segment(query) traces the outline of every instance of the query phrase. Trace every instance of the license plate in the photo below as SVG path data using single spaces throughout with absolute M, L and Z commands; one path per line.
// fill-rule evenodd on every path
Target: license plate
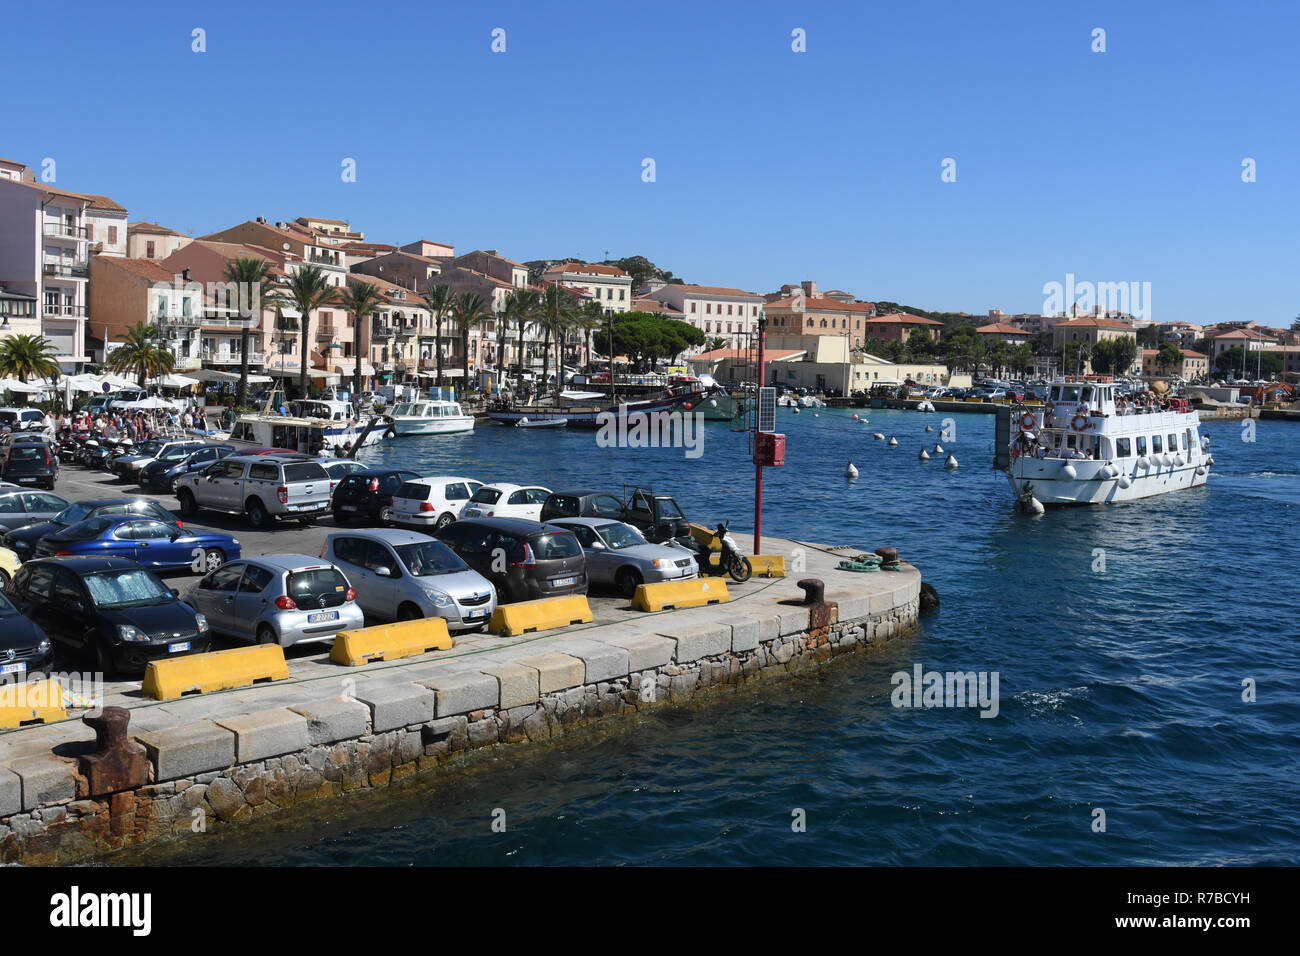
M 21 477 L 17 480 L 21 483 L 29 482 L 34 483 L 37 479 L 34 477 Z
M 7 664 L 0 667 L 0 674 L 6 674 L 21 673 L 26 671 L 27 667 L 26 662 L 19 662 L 17 663 Z
M 470 610 L 465 616 L 470 619 L 481 617 L 485 617 L 488 611 L 484 608 L 482 609 L 478 609 Z
M 339 611 L 324 611 L 309 614 L 308 622 L 313 623 L 338 620 L 339 616 Z
M 569 586 L 575 584 L 575 577 L 568 577 L 566 578 L 552 579 L 551 583 L 553 587 Z
M 348 511 L 353 511 L 353 512 L 357 511 L 357 506 L 353 505 L 343 505 L 341 510 Z
M 191 649 L 191 642 L 177 642 L 169 645 L 168 648 L 168 653 L 177 653 L 187 651 Z

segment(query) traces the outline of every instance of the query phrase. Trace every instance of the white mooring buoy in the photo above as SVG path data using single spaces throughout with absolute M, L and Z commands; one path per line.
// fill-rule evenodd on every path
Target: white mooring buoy
M 847 466 L 845 473 L 846 478 L 854 479 L 858 477 L 859 473 L 857 469 L 850 460 Z
M 873 438 L 877 440 L 884 440 L 885 436 L 881 433 L 877 432 L 878 433 L 873 433 Z
M 898 442 L 896 438 L 892 437 L 888 441 L 888 446 L 897 446 Z
M 932 426 L 928 425 L 926 426 L 925 427 L 925 432 L 932 432 L 933 430 Z
M 939 455 L 944 454 L 944 450 L 941 445 L 936 443 L 934 450 L 935 454 Z
M 958 462 L 954 455 L 950 454 L 949 455 L 945 463 L 945 468 L 950 469 L 954 469 L 958 468 Z
M 926 450 L 922 448 L 918 456 L 918 460 L 923 461 L 928 461 L 930 458 L 930 456 Z

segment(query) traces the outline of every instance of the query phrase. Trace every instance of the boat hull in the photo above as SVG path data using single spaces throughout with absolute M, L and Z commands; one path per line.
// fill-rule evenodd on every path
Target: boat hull
M 1129 487 L 1122 487 L 1118 475 L 1114 478 L 1099 477 L 1099 473 L 1109 463 L 1102 461 L 1023 458 L 1015 461 L 1006 474 L 1017 497 L 1032 495 L 1046 507 L 1072 505 L 1111 503 L 1142 499 L 1206 485 L 1211 467 L 1203 461 L 1176 466 L 1153 465 L 1144 469 L 1132 462 L 1120 474 L 1128 478 Z M 1061 474 L 1066 465 L 1073 466 L 1077 476 L 1071 479 Z
M 440 418 L 436 419 L 395 417 L 391 427 L 394 434 L 399 437 L 422 435 L 462 433 L 472 431 L 474 426 L 474 419 L 471 415 L 458 418 Z
M 607 425 L 611 415 L 633 419 L 639 416 L 654 417 L 669 414 L 681 400 L 680 398 L 666 398 L 650 402 L 640 402 L 605 408 L 592 407 L 567 409 L 544 407 L 489 411 L 489 418 L 499 424 L 513 426 L 523 419 L 531 421 L 563 419 L 569 428 L 598 429 Z

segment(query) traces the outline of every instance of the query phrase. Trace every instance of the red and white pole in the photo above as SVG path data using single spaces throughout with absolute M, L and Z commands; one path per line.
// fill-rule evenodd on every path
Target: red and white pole
M 762 488 L 763 468 L 758 452 L 760 416 L 761 412 L 755 408 L 753 443 L 755 463 L 754 542 L 754 555 L 761 555 Z M 757 388 L 754 399 L 757 404 L 764 382 L 765 340 L 766 317 L 762 313 L 758 319 L 757 346 Z

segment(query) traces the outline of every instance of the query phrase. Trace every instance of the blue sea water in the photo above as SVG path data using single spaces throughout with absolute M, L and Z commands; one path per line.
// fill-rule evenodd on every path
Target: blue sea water
M 853 410 L 781 411 L 779 420 L 788 437 L 786 467 L 766 470 L 764 533 L 812 542 L 898 548 L 938 590 L 943 607 L 916 634 L 782 684 L 751 684 L 714 705 L 642 715 L 622 721 L 614 732 L 583 734 L 543 748 L 506 748 L 462 774 L 323 805 L 307 814 L 119 857 L 124 862 L 304 864 L 1275 864 L 1300 862 L 1300 687 L 1296 667 L 1295 535 L 1300 487 L 1295 424 L 1258 422 L 1251 442 L 1240 423 L 1209 423 L 1216 463 L 1208 487 L 1123 505 L 1057 510 L 1037 518 L 1016 514 L 1006 477 L 992 470 L 992 416 L 954 415 L 956 471 L 916 459 L 920 447 L 935 443 L 943 415 L 864 409 L 870 426 L 852 420 Z M 636 482 L 672 492 L 694 520 L 752 527 L 752 482 L 745 437 L 711 422 L 696 460 L 677 449 L 602 449 L 591 432 L 478 428 L 471 436 L 399 440 L 367 456 L 432 474 L 613 488 Z M 891 706 L 891 674 L 920 662 L 926 670 L 997 671 L 1001 712 L 990 720 L 969 709 L 902 709 Z M 900 439 L 895 449 L 870 437 L 876 430 Z M 850 459 L 861 472 L 856 482 L 842 477 Z M 497 810 L 505 811 L 505 833 L 491 828 Z M 1253 682 L 1257 699 L 1243 701 L 1243 681 Z M 804 833 L 791 827 L 799 809 L 807 819 Z

